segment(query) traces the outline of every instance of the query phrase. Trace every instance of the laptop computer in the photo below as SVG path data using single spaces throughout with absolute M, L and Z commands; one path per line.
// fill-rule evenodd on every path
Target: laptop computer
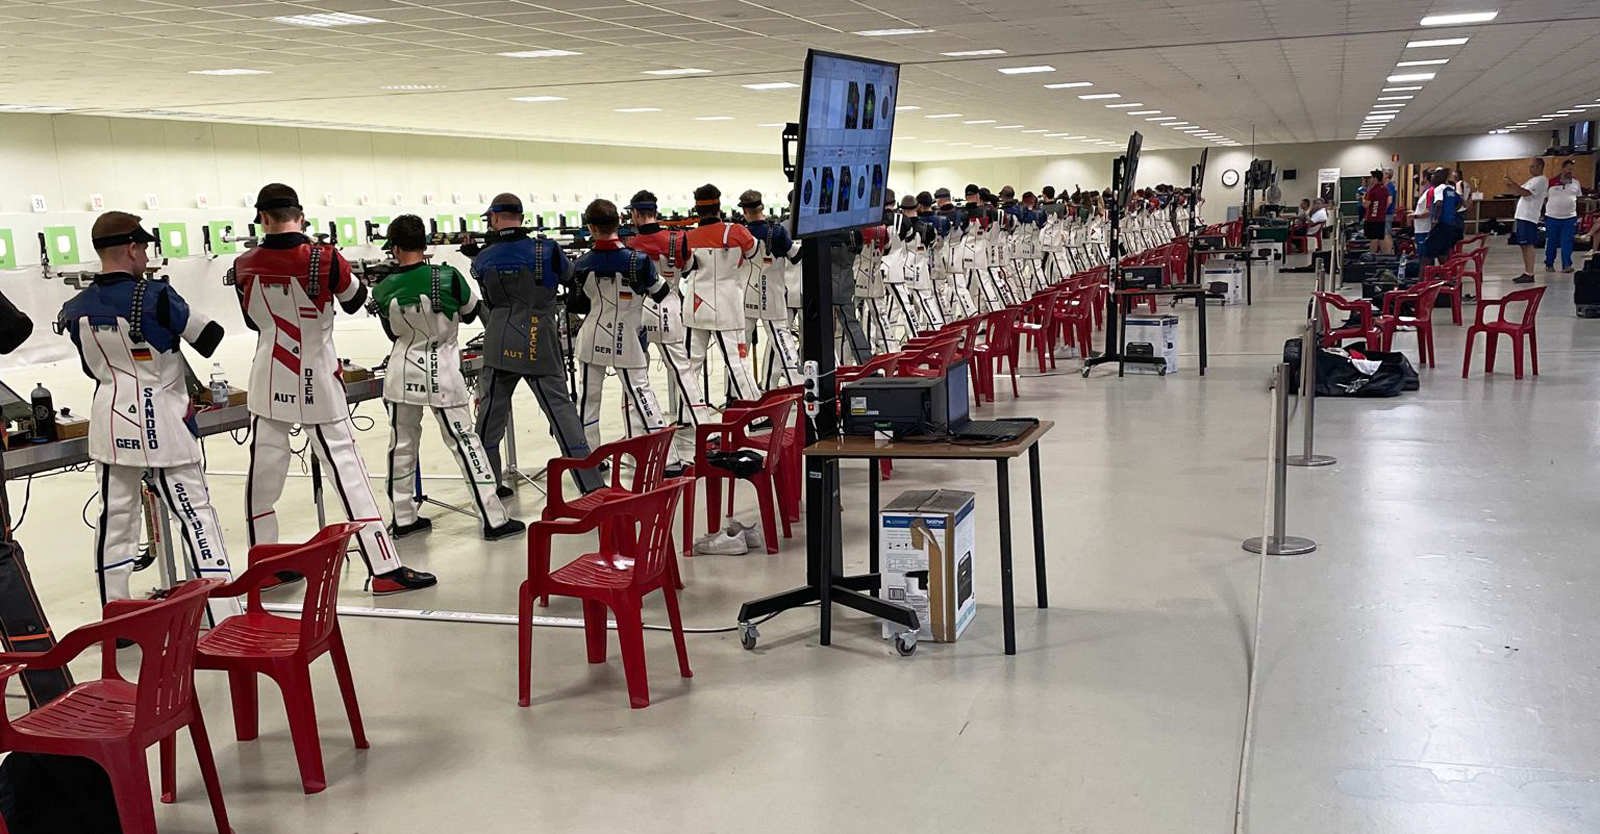
M 959 362 L 951 366 L 946 377 L 946 388 L 948 400 L 948 433 L 954 439 L 1000 442 L 1014 440 L 1038 424 L 1037 418 L 1017 418 L 975 421 L 969 418 L 969 362 Z

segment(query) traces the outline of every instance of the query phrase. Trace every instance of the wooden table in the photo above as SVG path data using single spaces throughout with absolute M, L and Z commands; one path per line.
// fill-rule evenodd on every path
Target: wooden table
M 840 435 L 816 442 L 803 451 L 812 458 L 867 460 L 870 472 L 869 492 L 870 562 L 868 575 L 845 576 L 836 567 L 822 543 L 808 543 L 808 556 L 814 561 L 807 576 L 815 578 L 809 585 L 746 604 L 740 613 L 740 622 L 817 600 L 820 604 L 820 643 L 828 645 L 831 639 L 831 607 L 837 602 L 917 629 L 916 613 L 905 607 L 877 598 L 879 561 L 880 460 L 988 460 L 996 463 L 1004 643 L 1005 655 L 1015 655 L 1014 606 L 1009 461 L 1026 453 L 1029 458 L 1037 600 L 1038 608 L 1047 608 L 1047 588 L 1041 482 L 1038 442 L 1054 425 L 1052 421 L 1042 420 L 1014 440 L 981 444 L 950 440 L 921 440 L 914 437 L 882 442 L 870 436 Z

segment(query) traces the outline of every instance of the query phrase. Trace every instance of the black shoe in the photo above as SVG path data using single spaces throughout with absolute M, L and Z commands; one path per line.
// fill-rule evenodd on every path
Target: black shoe
M 483 532 L 484 540 L 494 541 L 522 533 L 526 528 L 525 523 L 517 519 L 509 519 L 501 525 L 493 527 L 485 526 Z
M 272 578 L 264 581 L 260 587 L 265 590 L 300 581 L 304 579 L 303 575 L 297 572 L 291 571 L 280 571 L 275 573 Z
M 432 528 L 430 518 L 420 517 L 414 522 L 406 525 L 390 524 L 388 529 L 392 538 L 399 539 L 415 533 L 426 532 Z
M 665 477 L 670 478 L 677 478 L 682 477 L 687 470 L 689 464 L 681 462 L 670 464 L 664 470 Z
M 1532 274 L 1524 273 L 1513 279 L 1513 283 L 1524 284 L 1532 283 L 1536 280 Z
M 371 583 L 371 593 L 375 596 L 388 595 L 426 588 L 438 584 L 435 575 L 403 567 L 393 571 L 374 577 Z
M 516 494 L 514 489 L 504 484 L 497 486 L 495 494 L 497 498 L 504 500 L 512 497 Z

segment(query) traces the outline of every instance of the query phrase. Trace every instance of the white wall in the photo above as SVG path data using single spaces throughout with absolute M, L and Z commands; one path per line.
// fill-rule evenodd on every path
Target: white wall
M 411 211 L 425 217 L 480 214 L 486 197 L 507 190 L 521 195 L 529 212 L 576 212 L 596 196 L 624 201 L 642 187 L 656 192 L 664 209 L 692 207 L 692 189 L 710 180 L 721 188 L 730 207 L 745 188 L 762 189 L 770 204 L 788 191 L 777 154 L 671 150 L 420 135 L 58 115 L 0 114 L 0 229 L 11 229 L 20 269 L 0 272 L 0 288 L 35 320 L 36 334 L 14 355 L 0 359 L 0 368 L 69 358 L 69 340 L 49 333 L 48 324 L 74 291 L 57 281 L 40 281 L 37 235 L 46 225 L 71 225 L 77 229 L 80 257 L 95 267 L 88 239 L 91 194 L 102 194 L 107 207 L 139 213 L 147 224 L 186 223 L 193 256 L 171 262 L 166 274 L 191 303 L 224 323 L 231 335 L 245 332 L 230 290 L 220 284 L 232 257 L 201 258 L 201 226 L 217 219 L 248 223 L 255 212 L 245 207 L 261 184 L 279 180 L 297 188 L 309 216 L 326 223 L 339 216 L 388 217 Z M 903 192 L 913 184 L 914 166 L 908 163 L 892 167 L 889 186 Z M 49 212 L 33 213 L 30 196 L 43 195 Z M 375 257 L 378 250 L 361 247 L 346 252 L 348 257 Z M 146 210 L 146 194 L 156 194 L 160 210 Z M 196 194 L 206 194 L 211 208 L 196 209 Z M 462 205 L 452 205 L 452 193 L 462 194 Z
M 1548 134 L 1517 134 L 1400 138 L 1367 142 L 1331 142 L 1237 148 L 1213 147 L 1209 155 L 1203 214 L 1208 223 L 1222 221 L 1229 205 L 1238 205 L 1243 199 L 1242 187 L 1224 189 L 1219 178 L 1229 168 L 1244 172 L 1253 157 L 1272 160 L 1277 169 L 1297 168 L 1297 180 L 1281 182 L 1285 203 L 1315 196 L 1318 168 L 1339 168 L 1344 176 L 1361 175 L 1375 168 L 1398 168 L 1409 163 L 1516 158 L 1541 154 L 1548 144 Z M 917 164 L 915 178 L 918 191 L 947 187 L 958 196 L 966 184 L 974 183 L 994 189 L 1009 183 L 1020 192 L 1053 184 L 1058 190 L 1097 189 L 1109 186 L 1112 162 L 1117 153 L 973 160 Z M 1163 183 L 1189 185 L 1191 167 L 1198 162 L 1200 149 L 1146 151 L 1141 157 L 1136 186 L 1147 187 Z

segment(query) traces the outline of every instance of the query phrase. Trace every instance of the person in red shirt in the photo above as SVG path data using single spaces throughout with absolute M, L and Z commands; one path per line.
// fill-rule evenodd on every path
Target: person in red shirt
M 1369 243 L 1369 250 L 1374 253 L 1389 253 L 1391 244 L 1386 232 L 1386 220 L 1390 199 L 1389 191 L 1384 181 L 1384 175 L 1381 170 L 1375 169 L 1369 175 L 1363 196 L 1363 232 Z

